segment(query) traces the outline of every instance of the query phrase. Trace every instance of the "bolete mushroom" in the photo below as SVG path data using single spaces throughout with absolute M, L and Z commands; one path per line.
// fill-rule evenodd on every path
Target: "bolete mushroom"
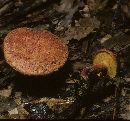
M 58 70 L 58 69 L 64 65 L 67 60 L 68 54 L 68 48 L 66 44 L 58 37 L 50 32 L 46 30 L 36 30 L 31 28 L 23 27 L 24 28 L 19 28 L 15 29 L 8 33 L 4 40 L 4 54 L 6 62 L 17 71 L 26 75 L 45 75 L 53 72 Z
M 111 51 L 107 49 L 100 49 L 95 55 L 93 61 L 93 67 L 94 65 L 97 69 L 99 66 L 99 68 L 103 67 L 101 68 L 107 68 L 107 75 L 108 75 L 112 78 L 114 78 L 116 76 L 117 70 L 117 62 L 115 54 Z

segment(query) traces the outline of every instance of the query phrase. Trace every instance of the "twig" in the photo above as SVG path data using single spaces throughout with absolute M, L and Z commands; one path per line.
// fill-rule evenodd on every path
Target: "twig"
M 0 0 L 0 8 L 1 8 L 6 4 L 12 1 L 13 0 Z
M 116 107 L 117 103 L 116 100 L 115 101 L 114 105 L 113 118 L 112 117 L 113 121 L 115 119 L 116 111 Z M 117 87 L 115 87 L 115 96 L 114 94 L 115 99 L 117 98 Z
M 9 2 L 9 3 L 4 5 L 0 10 L 0 16 L 1 16 L 10 10 L 13 6 L 13 2 Z

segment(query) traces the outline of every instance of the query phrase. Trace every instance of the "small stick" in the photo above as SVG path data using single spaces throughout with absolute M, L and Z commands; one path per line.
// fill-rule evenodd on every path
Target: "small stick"
M 1 8 L 6 4 L 12 1 L 13 0 L 0 0 L 0 8 Z
M 113 121 L 115 119 L 116 111 L 116 100 L 114 104 L 114 105 L 113 118 L 112 117 Z M 117 96 L 117 87 L 115 87 L 115 99 Z
M 1 16 L 9 11 L 13 6 L 13 2 L 9 2 L 9 3 L 4 5 L 0 10 L 0 16 Z

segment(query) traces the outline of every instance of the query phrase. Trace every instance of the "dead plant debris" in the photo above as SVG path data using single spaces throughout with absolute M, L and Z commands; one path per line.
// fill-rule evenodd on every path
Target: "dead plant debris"
M 130 0 L 12 0 L 1 0 L 0 3 L 0 119 L 123 119 L 130 120 L 130 69 L 130 4 Z M 62 39 L 68 47 L 69 55 L 66 64 L 57 71 L 44 77 L 40 76 L 34 77 L 21 74 L 16 71 L 6 63 L 3 51 L 3 45 L 4 39 L 9 32 L 14 29 L 20 28 L 25 27 L 42 30 L 46 29 Z M 101 50 L 105 49 L 110 51 L 116 55 L 116 69 L 112 67 L 116 72 L 111 79 L 107 69 L 100 66 L 92 66 L 95 55 Z M 101 59 L 101 62 L 97 60 L 97 65 L 102 63 L 111 69 L 111 62 Z

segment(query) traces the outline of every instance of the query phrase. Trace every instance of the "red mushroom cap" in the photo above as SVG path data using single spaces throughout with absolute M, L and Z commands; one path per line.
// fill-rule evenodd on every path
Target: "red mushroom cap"
M 15 69 L 15 70 L 27 75 L 45 75 L 53 72 L 58 70 L 60 67 L 64 65 L 67 59 L 68 55 L 68 48 L 62 40 L 58 37 L 50 32 L 46 30 L 36 30 L 29 28 L 24 27 L 22 28 L 18 28 L 13 30 L 6 35 L 4 42 L 4 55 L 7 63 Z

